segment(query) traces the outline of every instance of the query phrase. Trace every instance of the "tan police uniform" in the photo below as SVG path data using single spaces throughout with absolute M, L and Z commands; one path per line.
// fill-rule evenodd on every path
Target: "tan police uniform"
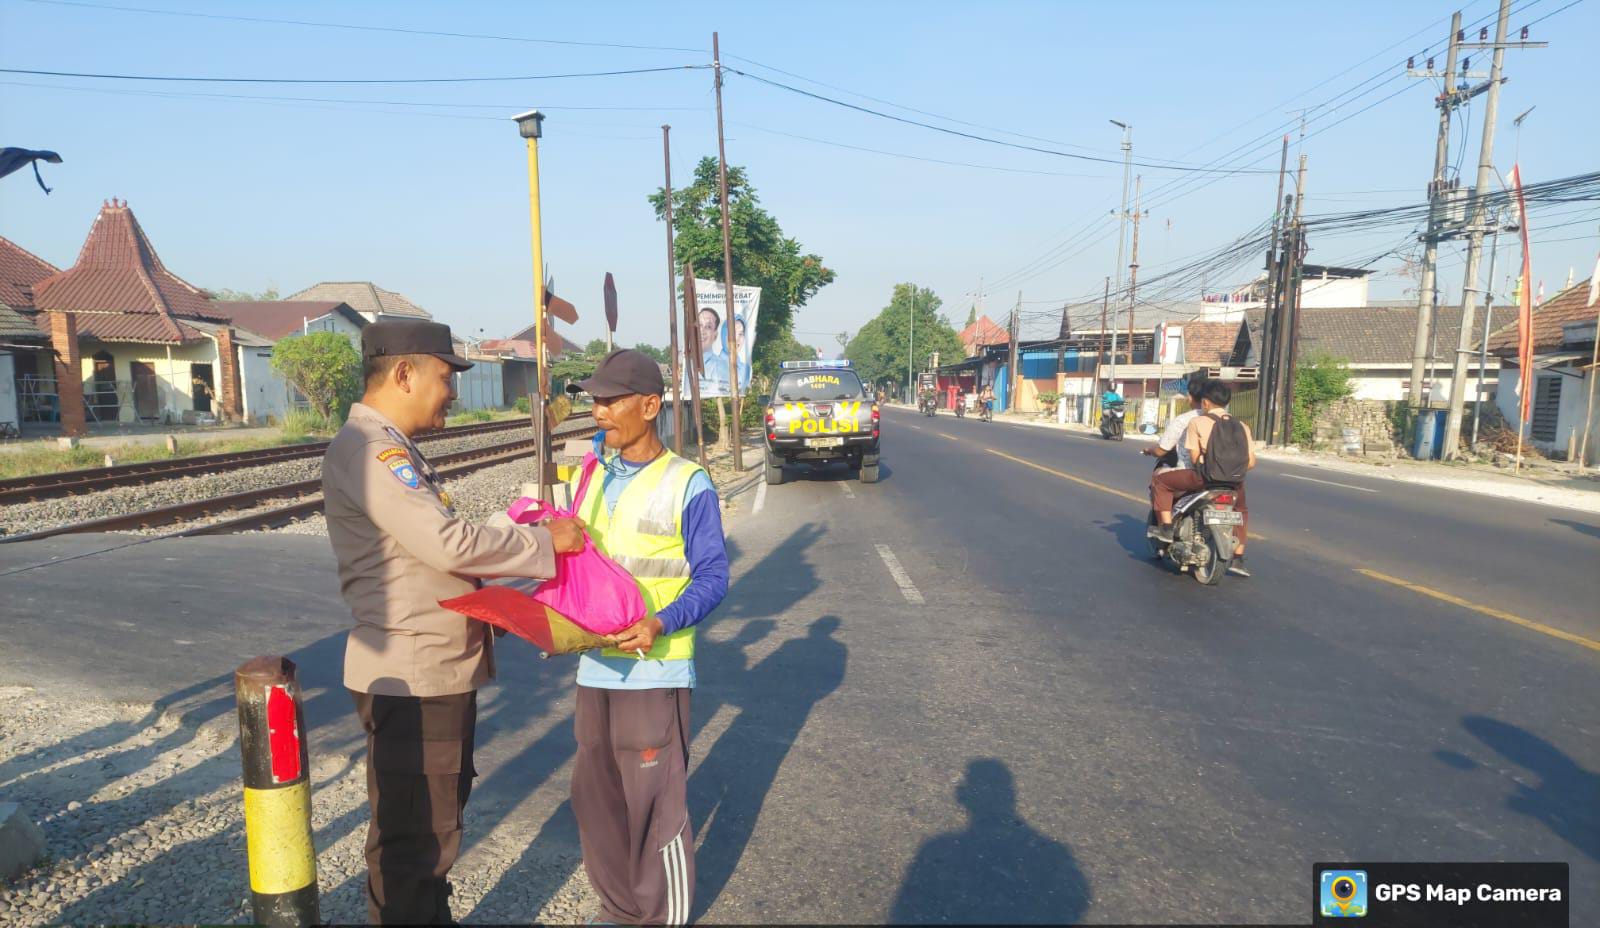
M 450 922 L 447 874 L 460 848 L 463 809 L 471 789 L 476 689 L 494 677 L 493 638 L 489 626 L 438 606 L 439 601 L 473 591 L 483 578 L 506 576 L 546 578 L 554 575 L 554 551 L 549 531 L 539 527 L 474 525 L 457 517 L 437 475 L 414 444 L 377 410 L 357 402 L 324 457 L 324 492 L 329 536 L 337 561 L 342 595 L 355 617 L 346 648 L 345 679 L 368 737 L 368 783 L 371 818 L 367 843 L 369 919 L 378 924 Z

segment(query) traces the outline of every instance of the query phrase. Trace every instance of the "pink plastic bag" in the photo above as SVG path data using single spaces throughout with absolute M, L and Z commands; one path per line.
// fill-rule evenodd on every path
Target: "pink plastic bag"
M 601 635 L 615 634 L 643 619 L 647 611 L 642 595 L 634 579 L 627 571 L 596 548 L 586 535 L 583 551 L 555 554 L 555 578 L 542 582 L 531 596 L 534 600 L 549 607 L 588 631 Z M 531 524 L 550 517 L 572 517 L 573 512 L 524 496 L 507 509 L 507 515 L 517 524 Z M 573 503 L 574 510 L 580 510 L 598 461 L 590 452 L 583 460 L 583 476 Z

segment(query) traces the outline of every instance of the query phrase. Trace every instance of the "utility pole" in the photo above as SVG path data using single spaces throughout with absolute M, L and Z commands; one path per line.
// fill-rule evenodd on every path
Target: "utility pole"
M 1485 316 L 1482 331 L 1481 349 L 1479 354 L 1478 385 L 1476 393 L 1472 429 L 1471 447 L 1476 450 L 1479 439 L 1479 428 L 1484 397 L 1483 380 L 1485 376 L 1494 300 L 1493 281 L 1498 250 L 1498 239 L 1501 229 L 1501 217 L 1497 214 L 1494 218 L 1494 227 L 1492 241 L 1490 248 L 1490 260 L 1485 297 Z
M 1488 199 L 1494 174 L 1493 143 L 1505 51 L 1509 47 L 1542 47 L 1548 43 L 1506 42 L 1510 14 L 1511 0 L 1501 0 L 1494 43 L 1460 43 L 1464 47 L 1493 48 L 1493 57 L 1489 79 L 1477 178 L 1472 200 L 1472 216 L 1469 228 L 1469 243 L 1463 287 L 1461 327 L 1453 366 L 1449 408 L 1444 438 L 1443 459 L 1453 460 L 1459 457 L 1459 444 L 1464 406 L 1467 362 L 1472 352 L 1472 332 L 1476 306 L 1477 287 L 1484 235 L 1488 225 Z
M 1128 295 L 1128 350 L 1130 367 L 1133 363 L 1134 353 L 1134 326 L 1139 244 L 1139 230 L 1141 214 L 1140 204 L 1142 203 L 1142 175 L 1135 178 L 1135 206 L 1132 218 L 1133 228 Z
M 1012 311 L 1010 323 L 1010 341 L 1009 348 L 1010 356 L 1011 382 L 1008 386 L 1009 407 L 1014 410 L 1020 406 L 1020 385 L 1022 377 L 1022 365 L 1019 347 L 1020 310 L 1022 299 L 1022 293 L 1019 289 L 1016 305 Z
M 1124 168 L 1121 203 L 1119 210 L 1119 226 L 1117 259 L 1114 269 L 1117 289 L 1120 297 L 1122 287 L 1121 279 L 1128 214 L 1128 202 L 1131 168 L 1131 155 L 1132 147 L 1131 136 L 1132 126 L 1115 120 L 1109 121 L 1124 130 L 1121 146 L 1124 156 Z M 1116 378 L 1117 333 L 1114 317 L 1111 330 L 1110 363 L 1108 375 L 1108 382 L 1114 383 Z
M 1283 188 L 1285 179 L 1290 136 L 1286 132 L 1283 137 L 1277 192 L 1275 196 L 1272 220 L 1272 229 L 1266 261 L 1266 295 L 1263 322 L 1263 348 L 1271 342 L 1274 303 L 1276 292 L 1279 235 L 1283 220 Z M 1254 432 L 1258 435 L 1266 434 L 1264 429 L 1267 406 L 1265 395 L 1261 390 L 1261 375 L 1266 369 L 1267 352 L 1263 350 L 1258 360 L 1258 388 Z
M 1287 295 L 1287 311 L 1279 322 L 1282 333 L 1279 352 L 1283 393 L 1278 407 L 1282 414 L 1282 444 L 1289 444 L 1292 434 L 1293 402 L 1298 331 L 1298 320 L 1301 300 L 1303 257 L 1305 252 L 1304 233 L 1302 222 L 1307 155 L 1301 153 L 1299 158 L 1293 219 L 1287 245 L 1288 262 L 1286 269 Z
M 918 401 L 918 387 L 914 369 L 914 344 L 915 322 L 916 286 L 913 282 L 910 303 L 910 328 L 908 340 L 908 380 L 907 378 L 909 400 L 914 406 Z
M 1452 110 L 1466 100 L 1457 100 L 1457 91 L 1450 85 L 1456 78 L 1457 61 L 1461 42 L 1461 14 L 1458 10 L 1452 17 L 1446 67 L 1443 73 L 1445 88 L 1435 101 L 1439 112 L 1434 169 L 1428 188 L 1430 206 L 1424 237 L 1423 267 L 1418 297 L 1418 307 L 1409 393 L 1410 406 L 1419 410 L 1424 404 L 1424 369 L 1431 353 L 1429 341 L 1432 324 L 1438 244 L 1440 240 L 1444 206 L 1449 201 L 1446 173 L 1448 165 L 1448 145 Z M 1423 76 L 1434 76 L 1430 63 Z
M 665 181 L 664 179 L 669 307 L 669 335 L 671 358 L 670 371 L 672 379 L 673 413 L 673 449 L 675 454 L 682 456 L 683 414 L 683 381 L 680 358 L 677 311 L 676 267 L 673 222 L 673 192 L 670 173 L 670 125 L 662 125 Z
M 717 117 L 719 156 L 719 181 L 724 270 L 725 306 L 725 323 L 729 337 L 729 391 L 732 416 L 731 451 L 735 473 L 743 473 L 742 450 L 742 427 L 739 385 L 739 354 L 738 335 L 734 311 L 734 285 L 731 260 L 731 244 L 724 128 L 722 94 L 723 78 L 718 33 L 713 32 L 714 77 Z

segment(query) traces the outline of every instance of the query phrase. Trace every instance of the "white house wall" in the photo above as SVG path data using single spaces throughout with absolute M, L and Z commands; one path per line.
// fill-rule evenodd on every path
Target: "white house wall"
M 167 421 L 180 422 L 184 413 L 194 411 L 191 365 L 198 363 L 211 365 L 216 396 L 212 404 L 215 415 L 222 393 L 222 369 L 215 345 L 210 340 L 172 347 L 170 360 L 165 346 L 133 343 L 103 343 L 84 339 L 80 344 L 82 378 L 86 395 L 94 391 L 94 355 L 104 352 L 111 355 L 116 383 L 127 385 L 126 395 L 119 411 L 118 422 L 133 422 L 136 416 L 132 392 L 132 362 L 144 362 L 150 365 L 156 375 L 159 411 Z
M 250 423 L 259 425 L 282 421 L 288 409 L 290 392 L 287 383 L 273 371 L 271 366 L 272 348 L 241 346 L 239 350 L 242 356 L 240 368 L 244 418 Z
M 1585 416 L 1589 412 L 1587 400 L 1589 385 L 1586 377 L 1569 376 L 1545 371 L 1535 371 L 1532 389 L 1536 397 L 1540 378 L 1562 377 L 1561 395 L 1558 410 L 1555 441 L 1535 441 L 1531 436 L 1531 423 L 1524 423 L 1524 435 L 1528 442 L 1544 452 L 1567 452 L 1569 440 L 1575 435 L 1574 447 L 1581 442 Z M 1519 414 L 1519 399 L 1517 395 L 1518 368 L 1509 366 L 1500 372 L 1500 387 L 1497 397 L 1497 405 L 1508 423 L 1515 423 Z M 1584 464 L 1593 465 L 1600 457 L 1600 432 L 1593 432 Z M 1600 429 L 1600 418 L 1598 418 L 1594 429 Z

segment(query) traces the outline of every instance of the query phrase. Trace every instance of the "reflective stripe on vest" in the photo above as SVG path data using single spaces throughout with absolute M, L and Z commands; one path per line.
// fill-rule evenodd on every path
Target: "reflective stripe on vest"
M 614 510 L 608 513 L 604 498 L 603 472 L 597 467 L 578 515 L 583 519 L 596 546 L 632 574 L 652 615 L 678 598 L 689 585 L 690 571 L 681 524 L 681 515 L 690 479 L 702 468 L 670 452 L 666 452 L 634 476 L 619 496 Z M 690 627 L 657 639 L 645 657 L 655 660 L 688 660 L 694 655 L 695 629 Z M 609 657 L 638 656 L 607 647 L 602 653 Z M 581 471 L 568 481 L 574 495 L 581 480 Z

